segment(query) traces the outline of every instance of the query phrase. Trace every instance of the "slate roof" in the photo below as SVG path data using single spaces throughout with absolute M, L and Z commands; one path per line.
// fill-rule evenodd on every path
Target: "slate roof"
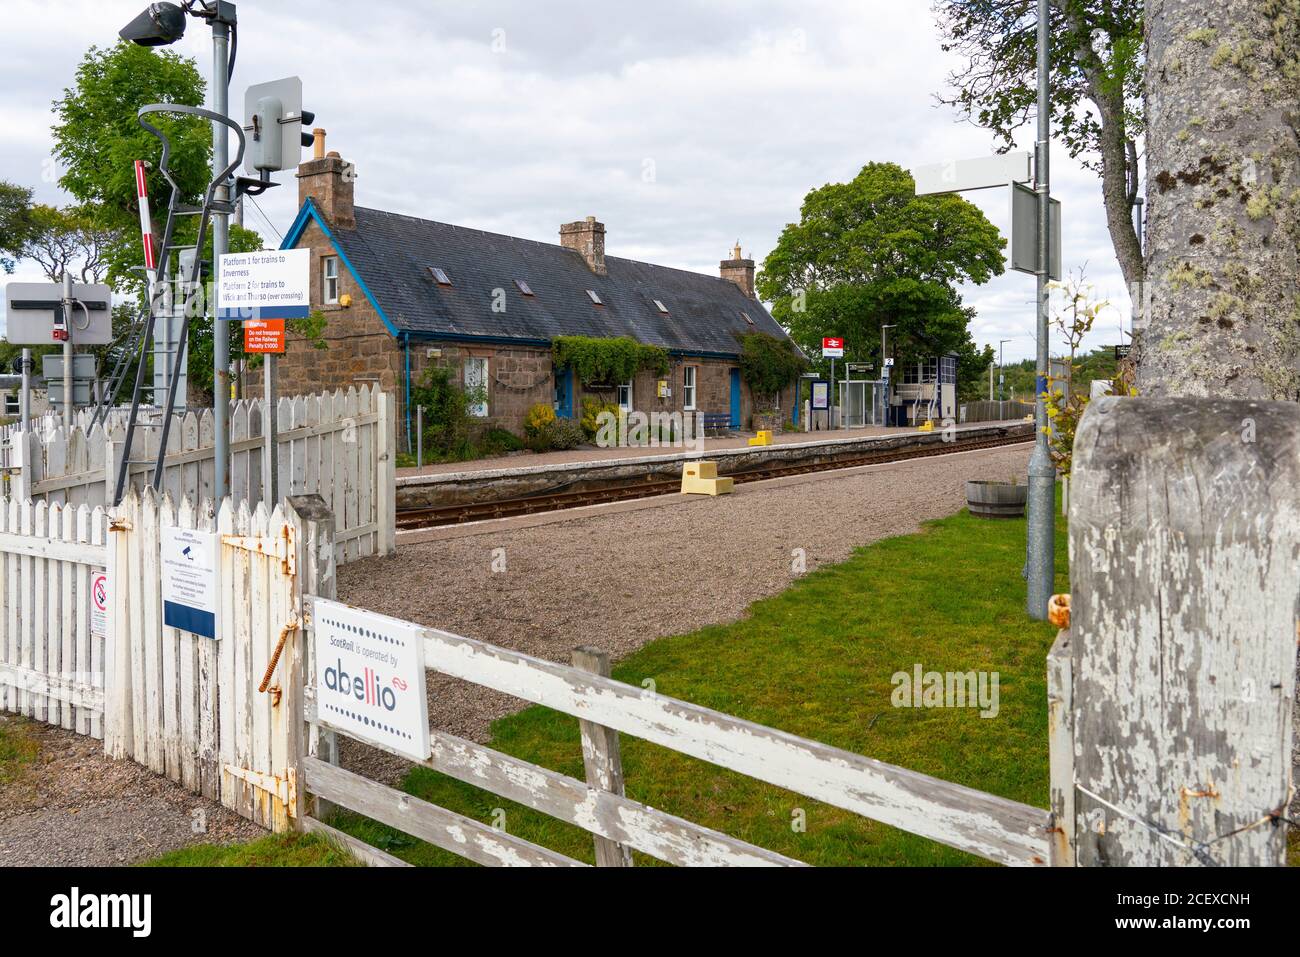
M 593 274 L 580 254 L 563 246 L 506 236 L 357 206 L 355 230 L 331 230 L 335 240 L 394 327 L 416 339 L 471 336 L 539 342 L 562 335 L 625 336 L 677 352 L 734 355 L 740 351 L 736 334 L 759 331 L 785 338 L 785 333 L 761 304 L 730 281 L 713 276 L 607 256 L 607 277 Z M 493 289 L 505 289 L 506 312 L 492 312 Z M 453 286 L 439 286 L 430 273 L 430 265 L 445 270 Z M 535 295 L 525 297 L 514 283 L 524 279 Z M 605 305 L 595 306 L 585 291 L 594 289 Z M 653 301 L 661 300 L 670 312 L 663 315 Z

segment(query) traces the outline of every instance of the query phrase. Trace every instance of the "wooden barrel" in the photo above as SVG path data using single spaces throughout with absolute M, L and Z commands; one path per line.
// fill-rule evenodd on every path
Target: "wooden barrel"
M 972 515 L 985 518 L 1019 518 L 1024 516 L 1027 496 L 1027 485 L 1016 484 L 998 481 L 968 481 L 966 485 L 968 505 Z

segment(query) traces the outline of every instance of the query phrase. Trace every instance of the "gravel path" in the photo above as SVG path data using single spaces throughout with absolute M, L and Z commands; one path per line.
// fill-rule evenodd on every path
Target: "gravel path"
M 971 478 L 1007 479 L 1024 474 L 1030 448 L 1022 446 L 888 464 L 844 475 L 822 474 L 793 484 L 749 485 L 719 499 L 664 499 L 661 506 L 527 528 L 506 528 L 455 539 L 402 546 L 395 557 L 357 562 L 339 569 L 339 600 L 389 615 L 444 629 L 551 660 L 568 662 L 572 647 L 585 643 L 607 649 L 618 659 L 654 639 L 740 618 L 751 603 L 786 588 L 792 582 L 792 550 L 804 549 L 808 569 L 846 559 L 856 546 L 917 530 L 920 522 L 954 513 L 965 505 L 964 481 Z M 481 742 L 488 740 L 490 722 L 525 706 L 515 698 L 429 673 L 430 722 L 433 727 Z M 405 769 L 402 761 L 345 740 L 342 756 L 346 765 L 381 780 L 396 781 Z M 506 571 L 492 571 L 503 557 Z
M 113 866 L 130 864 L 196 843 L 224 843 L 255 838 L 267 833 L 257 826 L 130 761 L 114 761 L 103 754 L 101 741 L 10 716 L 0 716 L 0 723 L 22 722 L 24 733 L 37 740 L 40 750 L 37 759 L 0 791 L 0 866 Z

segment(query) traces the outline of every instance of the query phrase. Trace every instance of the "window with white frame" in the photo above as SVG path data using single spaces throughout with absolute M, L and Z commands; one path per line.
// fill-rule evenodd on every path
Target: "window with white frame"
M 685 366 L 684 370 L 683 389 L 683 411 L 696 411 L 696 391 L 697 367 Z
M 619 408 L 630 412 L 633 407 L 633 382 L 630 380 L 625 383 L 618 385 L 617 394 Z
M 4 393 L 3 414 L 8 417 L 12 417 L 20 415 L 20 397 L 15 393 Z
M 904 369 L 903 384 L 913 384 L 934 383 L 938 372 L 938 358 L 930 357 L 919 362 L 908 364 Z
M 463 369 L 464 389 L 471 399 L 470 414 L 476 417 L 484 418 L 489 415 L 488 395 L 489 391 L 488 368 L 488 359 L 484 357 L 469 357 L 464 360 Z
M 322 257 L 322 301 L 326 304 L 337 304 L 339 300 L 339 290 L 338 257 L 334 256 Z

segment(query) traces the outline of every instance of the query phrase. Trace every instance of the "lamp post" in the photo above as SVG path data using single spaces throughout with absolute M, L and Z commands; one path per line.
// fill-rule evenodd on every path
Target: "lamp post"
M 1004 359 L 1004 346 L 1006 341 L 1013 341 L 1013 339 L 1004 339 L 999 341 L 999 358 L 998 381 L 998 398 L 1000 402 L 1005 401 L 1005 387 L 1004 370 L 1005 366 Z
M 1050 205 L 1050 149 L 1049 0 L 1037 0 L 1037 134 L 1034 184 L 1038 202 L 1037 261 L 1037 348 L 1035 402 L 1036 443 L 1028 467 L 1026 577 L 1027 587 L 1027 612 L 1033 618 L 1041 620 L 1047 618 L 1047 607 L 1054 586 L 1055 564 L 1055 466 L 1051 459 L 1048 443 L 1045 393 L 1049 361 L 1049 279 L 1051 242 Z

